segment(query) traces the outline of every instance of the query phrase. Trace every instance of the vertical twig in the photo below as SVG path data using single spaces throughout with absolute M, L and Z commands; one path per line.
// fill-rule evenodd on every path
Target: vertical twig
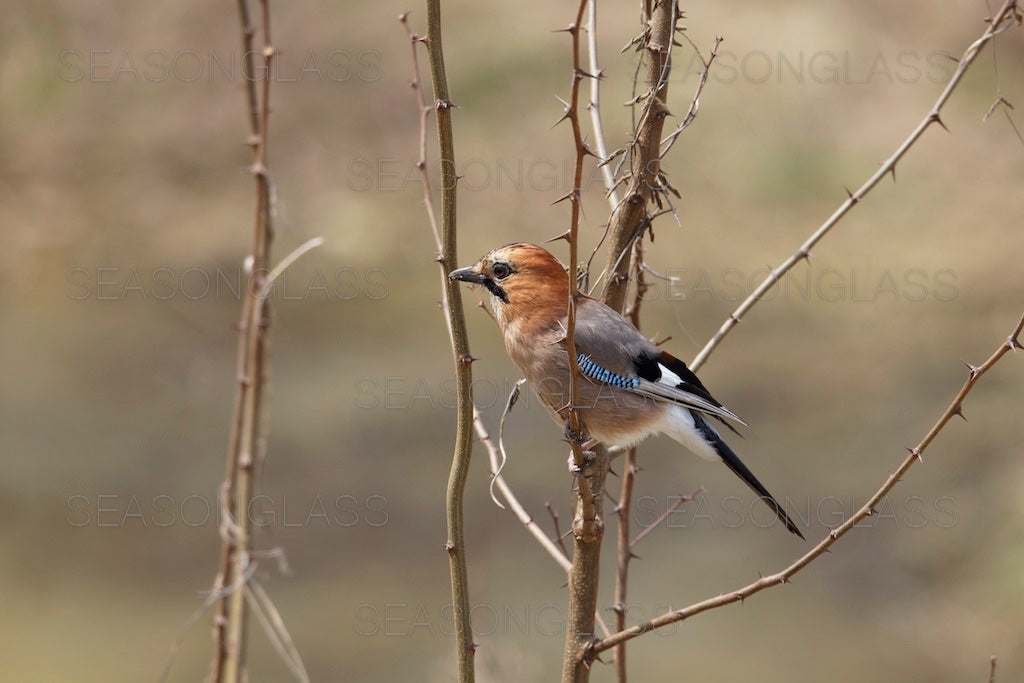
M 640 236 L 649 218 L 647 208 L 648 202 L 662 187 L 660 157 L 660 146 L 665 118 L 670 114 L 667 104 L 669 76 L 671 68 L 671 54 L 679 11 L 674 0 L 658 0 L 648 9 L 650 18 L 642 38 L 646 67 L 646 91 L 640 95 L 643 105 L 640 119 L 635 127 L 636 135 L 632 147 L 629 184 L 610 221 L 608 258 L 606 267 L 607 279 L 603 301 L 615 310 L 622 311 L 627 289 L 629 261 L 623 258 L 633 240 Z
M 618 548 L 615 587 L 613 610 L 615 614 L 615 630 L 621 633 L 626 627 L 629 563 L 633 556 L 631 546 L 629 521 L 635 478 L 637 472 L 636 447 L 628 448 L 625 455 L 620 493 L 616 510 L 618 517 L 618 531 L 617 538 Z M 625 641 L 615 646 L 613 654 L 617 682 L 623 683 L 627 682 L 626 645 Z
M 637 462 L 637 450 L 634 446 L 626 451 L 619 497 L 616 511 L 618 518 L 617 542 L 618 546 L 614 601 L 615 627 L 618 632 L 626 628 L 629 564 L 633 557 L 630 524 L 630 516 L 635 478 L 638 469 Z M 640 329 L 640 307 L 648 288 L 644 279 L 642 242 L 638 240 L 633 243 L 633 257 L 629 272 L 637 285 L 626 311 L 626 315 L 635 328 Z M 626 659 L 626 642 L 616 645 L 613 653 L 617 682 L 626 683 L 628 677 Z
M 427 0 L 427 36 L 421 39 L 412 34 L 407 25 L 407 14 L 399 17 L 409 33 L 413 56 L 414 86 L 420 111 L 420 158 L 418 165 L 424 185 L 425 201 L 435 235 L 439 240 L 443 303 L 446 309 L 448 330 L 454 357 L 458 399 L 456 440 L 446 494 L 446 512 L 448 536 L 445 546 L 449 556 L 459 682 L 466 683 L 474 680 L 474 660 L 475 646 L 470 621 L 470 605 L 463 525 L 463 497 L 471 459 L 473 428 L 473 403 L 471 389 L 471 364 L 473 359 L 470 353 L 460 290 L 446 275 L 457 267 L 456 192 L 458 178 L 455 172 L 454 149 L 450 99 L 443 54 L 440 0 Z M 426 166 L 426 123 L 429 110 L 424 101 L 418 77 L 417 41 L 427 45 L 435 103 L 440 157 L 439 161 L 442 183 L 440 231 L 436 225 Z
M 583 143 L 578 106 L 580 83 L 588 75 L 580 66 L 580 33 L 587 0 L 580 0 L 575 20 L 566 30 L 571 35 L 573 68 L 570 98 L 563 116 L 571 124 L 576 155 L 573 188 L 563 199 L 569 199 L 571 207 L 570 227 L 564 236 L 569 243 L 569 291 L 567 304 L 566 345 L 569 369 L 567 417 L 574 462 L 578 471 L 578 491 L 577 508 L 573 522 L 574 549 L 572 567 L 569 574 L 569 605 L 562 682 L 589 680 L 589 664 L 583 662 L 581 655 L 593 641 L 599 582 L 600 550 L 604 527 L 602 515 L 604 483 L 608 467 L 608 453 L 602 445 L 594 452 L 583 452 L 581 445 L 585 440 L 585 429 L 576 410 L 579 378 L 575 340 L 576 305 L 578 292 L 578 232 L 581 208 L 580 193 L 584 156 L 591 153 Z
M 267 372 L 267 345 L 271 315 L 269 298 L 264 295 L 270 244 L 272 239 L 271 196 L 266 153 L 269 113 L 270 73 L 275 52 L 271 42 L 268 0 L 261 0 L 263 36 L 261 88 L 257 89 L 257 80 L 253 71 L 255 60 L 253 47 L 254 30 L 247 0 L 239 0 L 238 4 L 246 66 L 246 99 L 253 159 L 250 169 L 255 181 L 255 197 L 251 253 L 246 261 L 249 275 L 239 327 L 238 366 L 235 409 L 229 441 L 225 478 L 220 491 L 226 515 L 221 527 L 222 551 L 214 593 L 220 596 L 214 621 L 214 651 L 210 678 L 217 683 L 235 683 L 244 679 L 247 626 L 246 592 L 245 585 L 249 575 L 251 542 L 251 521 L 248 511 L 253 485 L 253 469 L 258 450 L 266 435 L 261 411 Z
M 607 198 L 613 210 L 619 202 L 618 194 L 615 188 L 615 179 L 612 167 L 609 163 L 608 153 L 600 110 L 600 87 L 603 74 L 598 65 L 597 38 L 597 0 L 590 0 L 588 4 L 589 18 L 587 29 L 589 71 L 592 76 L 588 109 L 590 113 L 596 150 L 601 162 L 600 170 L 607 193 Z

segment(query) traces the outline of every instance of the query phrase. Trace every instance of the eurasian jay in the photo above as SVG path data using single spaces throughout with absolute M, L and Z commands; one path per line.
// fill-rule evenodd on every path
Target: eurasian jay
M 790 532 L 804 538 L 783 508 L 727 445 L 708 418 L 713 417 L 735 432 L 727 420 L 746 424 L 714 398 L 685 363 L 656 347 L 622 316 L 598 300 L 580 294 L 576 306 L 575 344 L 580 375 L 576 404 L 578 416 L 590 437 L 608 447 L 634 445 L 652 434 L 665 433 L 702 458 L 723 462 L 758 494 Z M 496 248 L 471 266 L 451 272 L 448 278 L 482 285 L 490 294 L 493 311 L 503 335 L 507 352 L 554 419 L 564 426 L 567 416 L 569 367 L 565 342 L 569 283 L 567 271 L 547 250 L 533 244 L 517 243 Z

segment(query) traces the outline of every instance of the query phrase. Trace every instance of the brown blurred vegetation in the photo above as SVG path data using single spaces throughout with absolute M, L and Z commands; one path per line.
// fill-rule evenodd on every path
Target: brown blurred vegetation
M 22 3 L 4 13 L 0 84 L 0 285 L 4 471 L 0 484 L 0 583 L 6 587 L 0 628 L 8 680 L 153 681 L 171 642 L 214 576 L 218 543 L 214 506 L 231 408 L 238 299 L 231 290 L 244 258 L 251 207 L 234 4 L 190 1 L 166 5 L 84 1 Z M 268 561 L 261 569 L 315 681 L 449 680 L 452 671 L 443 500 L 453 433 L 451 367 L 438 301 L 436 264 L 413 165 L 417 136 L 401 10 L 423 25 L 417 4 L 316 2 L 274 6 L 275 42 L 284 52 L 274 86 L 269 162 L 277 190 L 278 256 L 315 234 L 328 243 L 291 269 L 276 296 L 269 456 L 263 475 L 261 547 L 284 546 L 294 574 L 281 578 Z M 998 91 L 1023 105 L 1024 46 L 1016 29 L 979 60 L 943 115 L 951 134 L 933 128 L 887 181 L 719 349 L 701 375 L 715 394 L 752 425 L 737 449 L 776 495 L 812 512 L 811 539 L 855 509 L 933 422 L 963 379 L 962 359 L 978 363 L 1003 339 L 1020 314 L 1024 148 L 1002 115 L 980 121 Z M 717 32 L 726 37 L 699 114 L 668 160 L 682 226 L 662 218 L 648 262 L 681 283 L 657 282 L 643 314 L 646 332 L 691 358 L 743 296 L 887 156 L 932 104 L 963 48 L 981 32 L 982 2 L 917 2 L 711 3 L 686 7 L 690 37 L 706 51 Z M 1021 403 L 1024 378 L 1019 356 L 1009 356 L 968 400 L 965 423 L 955 422 L 890 499 L 893 507 L 787 586 L 631 644 L 631 667 L 638 680 L 667 680 L 682 668 L 698 680 L 982 680 L 991 654 L 1000 655 L 1000 680 L 1018 680 L 1024 667 Z M 460 199 L 461 254 L 466 263 L 499 242 L 545 239 L 565 229 L 566 210 L 548 205 L 566 190 L 572 161 L 568 129 L 551 127 L 568 88 L 568 39 L 550 31 L 568 23 L 570 7 L 457 2 L 446 8 L 449 76 L 456 103 L 456 152 L 465 177 Z M 767 522 L 731 476 L 658 439 L 642 449 L 635 521 L 647 523 L 677 495 L 705 485 L 703 506 L 689 505 L 638 547 L 631 622 L 732 588 L 779 567 L 807 548 Z M 467 495 L 468 547 L 481 680 L 551 680 L 559 669 L 564 576 L 487 496 L 487 467 L 478 453 Z M 536 516 L 550 499 L 565 512 L 571 498 L 561 433 L 534 404 L 509 418 L 507 477 Z M 622 143 L 633 60 L 617 53 L 635 32 L 637 11 L 609 5 L 600 9 L 605 123 L 612 149 Z M 469 312 L 478 397 L 492 426 L 515 374 L 487 315 Z M 207 671 L 208 621 L 188 636 L 170 680 L 195 680 Z M 255 626 L 250 656 L 253 680 L 286 680 L 286 672 Z M 596 173 L 591 170 L 582 243 L 590 249 L 607 214 Z M 684 111 L 696 81 L 696 62 L 679 49 L 670 108 Z

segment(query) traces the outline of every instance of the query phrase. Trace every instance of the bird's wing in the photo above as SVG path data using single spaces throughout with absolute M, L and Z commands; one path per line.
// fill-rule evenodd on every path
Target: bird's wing
M 714 398 L 682 361 L 659 349 L 620 315 L 599 301 L 589 298 L 581 298 L 577 306 L 575 337 L 578 364 L 583 374 L 592 380 L 615 386 L 652 399 L 676 403 L 723 420 L 730 420 L 746 425 L 743 421 Z

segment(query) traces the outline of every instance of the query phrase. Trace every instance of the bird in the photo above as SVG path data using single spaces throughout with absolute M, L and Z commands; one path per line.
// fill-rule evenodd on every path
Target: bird
M 708 460 L 722 462 L 757 494 L 789 531 L 803 539 L 801 531 L 782 507 L 724 440 L 710 420 L 715 419 L 738 434 L 732 423 L 747 424 L 716 400 L 684 362 L 656 346 L 621 315 L 597 299 L 577 293 L 574 339 L 579 377 L 575 408 L 587 435 L 607 447 L 630 447 L 655 434 L 666 434 L 694 454 Z M 519 242 L 495 248 L 472 265 L 449 272 L 449 279 L 483 286 L 489 294 L 491 308 L 504 339 L 506 351 L 554 420 L 567 427 L 569 360 L 566 345 L 569 288 L 567 269 L 547 250 L 537 245 Z

